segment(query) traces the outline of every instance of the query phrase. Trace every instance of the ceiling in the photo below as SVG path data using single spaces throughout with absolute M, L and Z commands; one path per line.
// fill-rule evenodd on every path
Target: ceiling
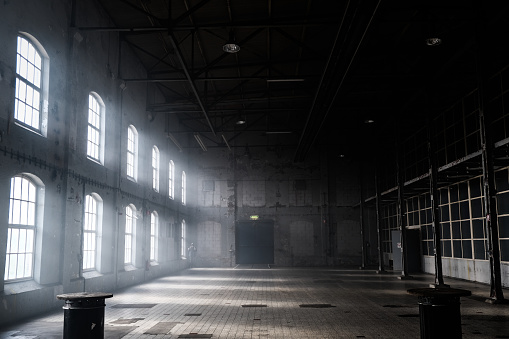
M 508 32 L 506 2 L 454 1 L 361 0 L 357 1 L 322 0 L 97 0 L 112 19 L 115 27 L 77 27 L 82 30 L 120 31 L 124 46 L 136 54 L 146 68 L 147 79 L 122 79 L 128 85 L 133 82 L 147 83 L 149 91 L 157 91 L 162 99 L 150 99 L 146 109 L 151 115 L 174 114 L 181 123 L 180 129 L 168 131 L 177 139 L 197 133 L 207 148 L 234 146 L 242 139 L 265 145 L 282 147 L 292 152 L 295 161 L 303 161 L 314 147 L 326 146 L 348 155 L 358 154 L 370 142 L 390 148 L 395 131 L 404 136 L 423 126 L 430 113 L 452 104 L 478 85 L 477 61 L 480 54 L 489 56 L 490 63 L 483 63 L 483 72 L 491 74 L 507 63 L 507 44 L 500 44 L 500 36 Z M 241 48 L 237 53 L 225 53 L 221 47 L 232 37 Z M 441 38 L 441 44 L 432 47 L 427 44 L 427 38 Z M 236 124 L 241 117 L 246 124 Z M 487 54 L 477 53 L 481 49 Z

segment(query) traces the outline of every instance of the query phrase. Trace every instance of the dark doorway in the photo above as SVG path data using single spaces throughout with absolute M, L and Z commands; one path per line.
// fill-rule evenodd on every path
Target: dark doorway
M 421 261 L 420 238 L 420 234 L 419 229 L 406 229 L 406 235 L 407 257 L 407 268 L 409 273 L 421 272 Z
M 238 221 L 236 227 L 236 264 L 273 264 L 274 260 L 274 227 L 272 221 L 260 221 Z

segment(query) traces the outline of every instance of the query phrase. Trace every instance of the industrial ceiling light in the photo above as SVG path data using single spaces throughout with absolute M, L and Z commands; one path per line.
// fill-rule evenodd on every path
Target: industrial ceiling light
M 242 125 L 246 123 L 246 119 L 240 115 L 239 116 L 236 122 L 237 125 Z
M 183 149 L 182 148 L 180 144 L 174 136 L 170 133 L 169 134 L 168 132 L 167 137 L 170 138 L 175 145 L 179 150 L 181 153 Z
M 223 140 L 224 141 L 226 146 L 227 146 L 230 151 L 231 151 L 231 148 L 227 140 L 224 135 L 224 134 L 221 135 Z
M 426 41 L 427 46 L 436 46 L 440 45 L 442 41 L 441 38 L 435 37 L 431 38 L 427 38 Z
M 207 149 L 205 145 L 201 139 L 199 135 L 200 134 L 194 134 L 194 136 L 197 142 L 203 151 L 207 151 Z
M 228 41 L 223 45 L 223 51 L 227 53 L 236 53 L 240 51 L 240 46 L 235 43 L 234 34 L 233 35 L 233 30 L 230 30 L 229 37 Z

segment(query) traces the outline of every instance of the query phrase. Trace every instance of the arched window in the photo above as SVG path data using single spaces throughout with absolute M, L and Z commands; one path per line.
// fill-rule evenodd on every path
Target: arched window
M 157 146 L 153 146 L 152 153 L 152 163 L 153 183 L 153 188 L 157 193 L 159 190 L 159 164 L 160 154 L 158 149 Z
M 104 163 L 104 147 L 105 135 L 104 131 L 105 107 L 104 103 L 100 96 L 94 92 L 89 93 L 88 108 L 88 120 L 87 143 L 87 157 L 90 159 L 102 164 Z
M 49 73 L 49 58 L 43 47 L 30 35 L 26 33 L 20 33 L 17 38 L 16 86 L 15 91 L 15 104 L 14 117 L 17 123 L 28 129 L 46 136 L 47 129 Z
M 138 154 L 138 134 L 136 129 L 132 124 L 128 128 L 127 152 L 127 177 L 135 181 L 137 180 Z
M 33 278 L 33 273 L 35 254 L 35 244 L 37 225 L 43 220 L 38 215 L 39 209 L 43 209 L 38 200 L 37 187 L 33 180 L 24 175 L 18 175 L 11 178 L 9 208 L 6 257 L 4 281 L 12 281 Z
M 174 195 L 175 179 L 175 166 L 173 160 L 170 160 L 169 165 L 169 197 L 172 199 L 174 199 Z
M 124 264 L 128 265 L 133 263 L 133 259 L 134 255 L 133 251 L 134 245 L 134 239 L 136 224 L 136 208 L 132 205 L 128 205 L 125 210 L 126 217 L 125 224 L 125 233 L 124 260 Z
M 158 241 L 158 223 L 159 223 L 158 219 L 158 215 L 156 211 L 155 211 L 151 213 L 151 218 L 150 239 L 150 261 L 157 261 Z
M 83 228 L 83 270 L 91 270 L 96 269 L 96 264 L 98 245 L 98 236 L 100 228 L 101 218 L 100 218 L 102 206 L 102 199 L 97 194 L 93 193 L 85 197 L 85 218 Z
M 185 220 L 182 220 L 181 225 L 181 257 L 184 258 L 186 257 L 186 224 Z
M 186 205 L 186 189 L 187 191 L 186 184 L 186 175 L 185 171 L 182 171 L 182 189 L 181 193 L 182 205 Z

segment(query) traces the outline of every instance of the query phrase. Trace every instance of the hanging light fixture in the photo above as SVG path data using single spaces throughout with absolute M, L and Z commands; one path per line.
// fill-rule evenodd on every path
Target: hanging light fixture
M 229 53 L 237 53 L 239 50 L 240 52 L 240 46 L 235 43 L 234 35 L 233 30 L 230 30 L 229 37 L 228 41 L 223 45 L 223 51 Z
M 443 41 L 439 38 L 437 37 L 433 37 L 431 38 L 427 38 L 426 41 L 427 46 L 437 46 L 441 44 L 442 42 Z

